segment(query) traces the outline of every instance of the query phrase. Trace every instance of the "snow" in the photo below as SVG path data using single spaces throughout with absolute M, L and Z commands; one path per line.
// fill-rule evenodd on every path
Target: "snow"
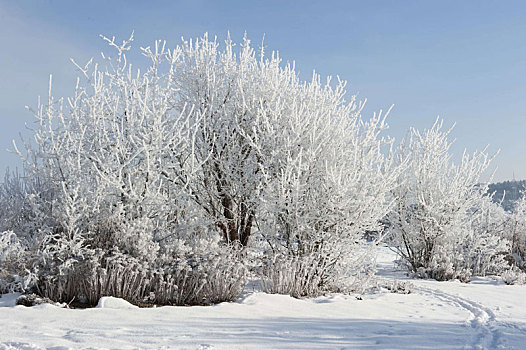
M 101 299 L 98 308 L 79 310 L 66 309 L 51 305 L 41 305 L 30 308 L 15 306 L 16 294 L 4 295 L 0 300 L 0 349 L 77 349 L 81 348 L 160 349 L 332 349 L 523 349 L 526 338 L 526 286 L 508 286 L 488 278 L 478 278 L 467 284 L 456 281 L 440 282 L 429 280 L 411 280 L 414 285 L 412 294 L 377 293 L 363 295 L 361 300 L 351 295 L 335 295 L 303 300 L 281 295 L 273 295 L 256 292 L 248 293 L 238 302 L 206 307 L 176 307 L 136 308 L 121 299 L 106 297 Z M 392 253 L 382 247 L 378 260 L 380 278 L 410 280 L 395 269 Z
M 119 298 L 113 297 L 103 297 L 101 298 L 100 298 L 96 308 L 117 309 L 130 309 L 139 308 L 125 300 Z

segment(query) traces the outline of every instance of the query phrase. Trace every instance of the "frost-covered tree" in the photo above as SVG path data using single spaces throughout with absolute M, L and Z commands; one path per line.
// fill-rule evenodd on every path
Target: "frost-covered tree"
M 266 122 L 266 113 L 274 107 L 272 100 L 282 97 L 283 93 L 275 83 L 279 82 L 280 76 L 270 76 L 269 67 L 279 65 L 279 59 L 264 60 L 263 55 L 258 59 L 248 39 L 244 39 L 238 50 L 230 39 L 226 41 L 224 50 L 220 50 L 216 40 L 211 40 L 205 35 L 202 39 L 183 43 L 171 56 L 174 73 L 173 81 L 176 88 L 171 97 L 175 111 L 184 111 L 191 105 L 194 111 L 190 115 L 190 122 L 196 127 L 192 132 L 192 153 L 189 159 L 194 164 L 199 164 L 198 169 L 189 176 L 188 171 L 180 167 L 183 163 L 177 158 L 173 159 L 172 166 L 162 172 L 168 181 L 172 181 L 186 188 L 191 197 L 218 229 L 226 242 L 236 242 L 245 247 L 252 232 L 257 208 L 264 183 L 261 171 L 262 161 L 258 150 L 263 149 L 270 140 L 256 130 L 259 123 Z M 286 120 L 287 115 L 279 114 Z
M 413 272 L 440 280 L 453 278 L 466 279 L 474 273 L 485 273 L 486 267 L 476 266 L 475 258 L 489 255 L 484 261 L 489 263 L 502 249 L 498 236 L 488 224 L 489 199 L 485 197 L 487 189 L 481 182 L 481 176 L 488 166 L 491 159 L 485 151 L 469 154 L 465 152 L 457 165 L 451 159 L 450 147 L 452 143 L 448 138 L 452 129 L 444 131 L 442 127 L 443 122 L 437 119 L 432 128 L 421 132 L 412 128 L 407 139 L 401 144 L 398 156 L 398 162 L 408 161 L 408 169 L 399 176 L 399 185 L 392 195 L 395 201 L 394 210 L 388 215 L 390 238 L 403 260 Z

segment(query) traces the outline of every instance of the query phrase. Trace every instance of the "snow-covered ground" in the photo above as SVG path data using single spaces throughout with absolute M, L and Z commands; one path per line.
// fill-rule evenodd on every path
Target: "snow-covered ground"
M 287 296 L 249 293 L 238 302 L 222 304 L 210 307 L 164 307 L 140 309 L 116 298 L 104 298 L 97 308 L 82 310 L 65 309 L 50 305 L 42 305 L 34 307 L 14 306 L 16 295 L 4 295 L 0 300 L 0 349 L 86 349 L 148 349 L 152 348 L 173 349 L 411 349 L 526 349 L 526 286 L 509 286 L 486 279 L 477 279 L 468 284 L 456 282 L 439 282 L 428 280 L 410 280 L 414 285 L 412 293 L 408 295 L 388 293 L 366 294 L 361 301 L 354 296 L 335 295 L 306 300 L 299 300 Z M 393 255 L 383 248 L 379 256 L 379 269 L 383 278 L 404 278 L 403 274 L 394 270 Z

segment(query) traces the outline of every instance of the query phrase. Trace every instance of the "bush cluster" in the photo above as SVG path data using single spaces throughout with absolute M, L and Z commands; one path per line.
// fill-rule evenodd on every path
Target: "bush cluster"
M 0 189 L 0 292 L 29 291 L 58 302 L 93 304 L 103 295 L 117 296 L 137 304 L 207 305 L 236 299 L 249 278 L 259 277 L 264 290 L 301 297 L 333 292 L 364 291 L 375 271 L 368 238 L 386 234 L 410 270 L 423 277 L 468 280 L 471 275 L 501 274 L 511 283 L 522 280 L 517 271 L 525 268 L 524 202 L 511 214 L 504 213 L 484 195 L 487 189 L 479 181 L 490 160 L 485 151 L 463 156 L 459 166 L 451 162 L 449 131 L 443 132 L 439 120 L 429 131 L 415 131 L 395 151 L 392 139 L 384 136 L 386 113 L 362 119 L 362 104 L 346 98 L 345 81 L 322 81 L 316 73 L 308 83 L 299 79 L 293 64 L 283 64 L 277 52 L 265 57 L 263 48 L 257 53 L 246 38 L 237 46 L 228 37 L 223 46 L 206 35 L 196 40 L 184 41 L 171 51 L 161 41 L 140 50 L 151 63 L 145 70 L 133 69 L 126 55 L 133 37 L 121 44 L 104 37 L 117 54 L 99 63 L 76 64 L 81 74 L 71 98 L 49 99 L 36 108 L 33 138 L 14 150 L 24 159 L 23 175 L 8 173 Z
M 117 54 L 101 63 L 76 64 L 81 74 L 72 96 L 63 100 L 50 97 L 33 112 L 36 118 L 33 138 L 15 149 L 25 162 L 23 175 L 8 174 L 0 190 L 0 232 L 5 231 L 2 237 L 2 290 L 31 291 L 56 301 L 94 304 L 103 295 L 119 296 L 135 303 L 186 304 L 211 304 L 236 298 L 250 274 L 260 277 L 269 291 L 301 296 L 309 296 L 359 287 L 365 258 L 356 259 L 354 252 L 365 244 L 363 232 L 379 230 L 379 221 L 390 209 L 386 199 L 400 169 L 392 164 L 390 139 L 379 136 L 386 127 L 384 114 L 364 121 L 354 97 L 345 101 L 345 82 L 323 81 L 315 74 L 310 82 L 301 81 L 291 64 L 284 65 L 276 52 L 267 58 L 262 49 L 257 53 L 246 38 L 237 46 L 228 38 L 223 46 L 206 35 L 196 40 L 184 41 L 171 51 L 160 41 L 140 51 L 152 62 L 147 69 L 133 70 L 126 55 L 132 38 L 120 44 L 113 39 L 104 38 Z

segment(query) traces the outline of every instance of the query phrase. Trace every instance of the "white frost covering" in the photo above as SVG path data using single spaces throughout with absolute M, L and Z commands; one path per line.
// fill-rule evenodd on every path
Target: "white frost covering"
M 361 301 L 352 296 L 337 295 L 301 300 L 287 296 L 252 293 L 239 302 L 225 303 L 210 307 L 163 307 L 143 309 L 104 308 L 100 309 L 72 310 L 51 306 L 46 308 L 14 306 L 16 295 L 4 295 L 0 301 L 0 349 L 81 349 L 85 348 L 154 349 L 365 349 L 523 349 L 526 335 L 526 286 L 509 286 L 484 278 L 479 278 L 468 284 L 457 282 L 439 282 L 431 280 L 412 280 L 414 291 L 407 295 L 386 293 L 364 295 Z M 384 249 L 378 259 L 382 278 L 404 278 L 403 274 L 394 271 L 393 255 Z
M 138 308 L 138 307 L 121 298 L 112 297 L 106 296 L 108 297 L 104 297 L 100 298 L 96 307 L 96 308 L 113 309 L 133 309 Z

